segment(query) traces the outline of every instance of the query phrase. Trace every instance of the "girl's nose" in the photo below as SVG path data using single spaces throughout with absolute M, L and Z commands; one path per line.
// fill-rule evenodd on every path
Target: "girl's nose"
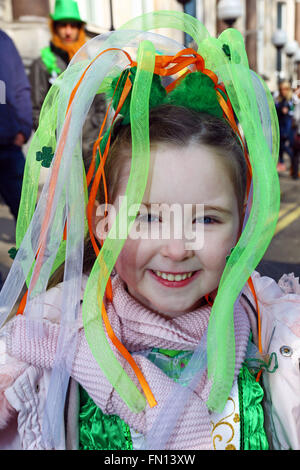
M 164 240 L 161 246 L 161 250 L 160 251 L 162 256 L 167 257 L 175 261 L 181 261 L 185 259 L 190 258 L 193 256 L 193 250 L 187 248 L 185 240 L 179 239 L 172 239 L 168 240 Z

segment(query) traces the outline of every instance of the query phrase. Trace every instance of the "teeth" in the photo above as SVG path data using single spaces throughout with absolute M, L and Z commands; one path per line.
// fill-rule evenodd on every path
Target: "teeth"
M 191 277 L 193 273 L 194 272 L 190 272 L 181 274 L 175 274 L 177 275 L 172 274 L 168 274 L 163 272 L 158 271 L 154 271 L 157 276 L 169 281 L 181 281 Z

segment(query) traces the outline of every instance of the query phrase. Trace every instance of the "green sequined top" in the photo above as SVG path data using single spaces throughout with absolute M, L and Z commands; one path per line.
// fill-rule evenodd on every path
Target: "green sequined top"
M 132 450 L 133 446 L 130 429 L 128 425 L 116 415 L 105 415 L 101 410 L 93 401 L 82 387 L 80 387 L 79 441 L 79 449 L 84 450 Z M 238 379 L 239 400 L 240 414 L 241 419 L 240 424 L 240 450 L 268 450 L 269 446 L 264 429 L 264 417 L 261 403 L 263 398 L 263 390 L 261 386 L 246 364 L 243 364 Z M 158 349 L 154 348 L 147 356 L 149 360 L 156 365 L 175 381 L 178 381 L 181 371 L 187 364 L 193 353 L 188 351 L 177 351 Z

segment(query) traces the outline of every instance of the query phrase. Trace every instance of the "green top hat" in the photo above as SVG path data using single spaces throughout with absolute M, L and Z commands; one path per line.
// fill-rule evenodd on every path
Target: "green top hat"
M 68 19 L 70 20 L 77 21 L 83 23 L 83 21 L 80 16 L 78 5 L 76 1 L 72 0 L 56 0 L 55 5 L 55 10 L 53 15 L 50 15 L 53 20 L 56 21 L 60 21 Z

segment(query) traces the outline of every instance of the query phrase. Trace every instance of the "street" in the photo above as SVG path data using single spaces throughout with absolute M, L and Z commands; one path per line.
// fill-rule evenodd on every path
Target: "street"
M 291 179 L 289 172 L 280 173 L 281 201 L 279 217 L 275 234 L 270 245 L 257 269 L 262 275 L 266 275 L 271 277 L 278 281 L 283 273 L 294 273 L 296 278 L 300 276 L 300 179 L 296 180 Z
M 281 207 L 275 235 L 263 259 L 257 268 L 260 273 L 271 277 L 277 280 L 285 273 L 294 273 L 296 277 L 300 277 L 300 180 L 292 180 L 287 171 L 280 174 L 281 198 Z M 16 244 L 14 236 L 15 225 L 14 220 L 5 204 L 0 199 L 0 272 L 3 280 L 5 280 L 10 267 L 13 262 L 7 251 Z

